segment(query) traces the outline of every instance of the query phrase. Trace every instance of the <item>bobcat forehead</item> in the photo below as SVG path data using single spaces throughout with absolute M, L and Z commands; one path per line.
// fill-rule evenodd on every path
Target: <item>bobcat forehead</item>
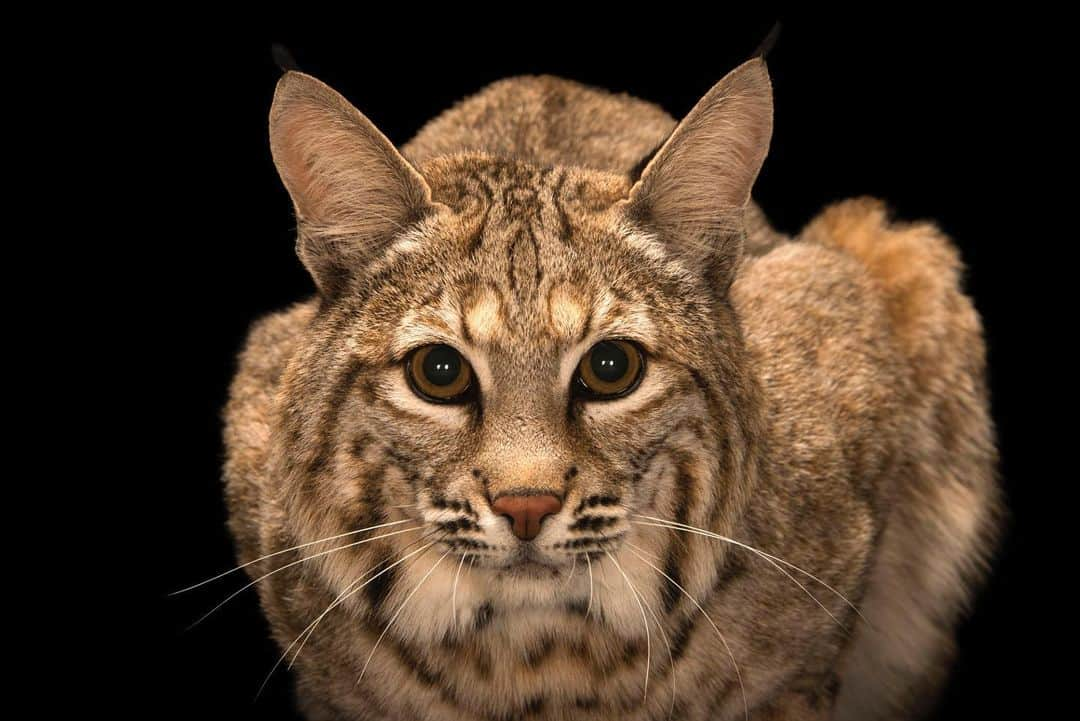
M 440 293 L 434 301 L 405 311 L 394 332 L 392 342 L 392 354 L 399 356 L 416 347 L 430 343 L 456 343 L 458 336 L 457 330 L 460 326 L 460 317 L 447 295 Z
M 553 287 L 548 297 L 548 312 L 552 328 L 556 336 L 567 341 L 573 340 L 581 337 L 588 330 L 588 314 L 585 303 L 584 293 L 578 288 L 568 283 L 564 283 Z
M 480 344 L 486 344 L 491 343 L 498 331 L 500 323 L 501 307 L 499 298 L 495 290 L 489 287 L 483 287 L 476 292 L 472 298 L 468 299 L 463 319 L 463 332 L 466 338 Z

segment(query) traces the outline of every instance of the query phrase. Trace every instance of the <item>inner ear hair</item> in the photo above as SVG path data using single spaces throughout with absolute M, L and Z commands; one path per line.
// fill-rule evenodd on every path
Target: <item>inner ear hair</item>
M 690 265 L 715 266 L 713 256 L 719 256 L 721 269 L 733 270 L 741 254 L 743 242 L 743 214 L 753 185 L 768 150 L 772 127 L 772 94 L 768 73 L 762 58 L 754 58 L 739 66 L 714 86 L 695 106 L 645 165 L 627 200 L 627 213 L 630 220 L 655 232 L 675 255 L 690 256 Z
M 349 276 L 358 271 L 402 232 L 433 210 L 429 187 L 420 174 L 366 117 L 334 90 L 311 76 L 290 70 L 279 80 L 270 114 L 270 141 L 276 168 L 293 201 L 298 227 L 297 252 L 323 294 L 334 294 Z

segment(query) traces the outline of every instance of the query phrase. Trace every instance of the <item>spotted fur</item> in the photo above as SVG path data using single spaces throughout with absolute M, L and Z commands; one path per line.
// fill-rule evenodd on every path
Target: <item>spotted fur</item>
M 913 719 L 940 684 L 951 653 L 952 630 L 980 577 L 994 537 L 997 495 L 979 319 L 959 287 L 961 264 L 951 243 L 932 224 L 896 224 L 876 200 L 851 200 L 828 209 L 794 240 L 774 232 L 748 196 L 771 132 L 771 92 L 763 62 L 754 59 L 727 76 L 680 125 L 654 105 L 547 76 L 497 82 L 432 121 L 400 153 L 347 101 L 311 77 L 289 71 L 280 82 L 271 117 L 271 148 L 298 212 L 298 251 L 320 289 L 316 298 L 256 322 L 241 359 L 226 412 L 226 492 L 240 561 L 366 526 L 399 521 L 403 534 L 327 553 L 347 540 L 308 546 L 250 566 L 252 577 L 308 557 L 257 585 L 274 637 L 284 649 L 365 572 L 385 572 L 324 617 L 293 666 L 302 711 L 311 719 L 738 719 L 747 707 L 752 719 Z M 636 340 L 647 353 L 647 372 L 638 390 L 615 401 L 582 402 L 569 397 L 569 379 L 582 353 L 603 337 Z M 450 343 L 472 363 L 481 391 L 476 404 L 430 405 L 409 391 L 401 362 L 410 349 L 433 342 Z M 558 495 L 564 510 L 546 520 L 528 558 L 489 501 L 510 491 Z M 797 580 L 747 550 L 702 536 L 641 524 L 648 515 L 727 535 L 805 569 L 860 606 L 866 624 L 842 599 L 802 575 Z

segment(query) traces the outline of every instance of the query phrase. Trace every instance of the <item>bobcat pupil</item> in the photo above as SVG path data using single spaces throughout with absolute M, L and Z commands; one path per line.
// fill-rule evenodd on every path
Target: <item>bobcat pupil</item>
M 600 342 L 592 350 L 590 360 L 591 369 L 596 377 L 605 382 L 615 382 L 622 378 L 627 372 L 629 365 L 629 359 L 624 350 L 614 343 L 606 342 Z
M 457 379 L 461 372 L 461 356 L 453 349 L 445 345 L 440 345 L 428 352 L 424 358 L 422 365 L 423 374 L 428 381 L 434 385 L 443 386 L 449 385 Z

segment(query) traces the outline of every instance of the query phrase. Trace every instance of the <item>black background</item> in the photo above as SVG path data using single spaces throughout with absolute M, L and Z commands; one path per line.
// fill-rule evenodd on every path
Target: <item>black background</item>
M 184 628 L 246 580 L 238 576 L 176 598 L 167 593 L 233 565 L 221 494 L 220 410 L 246 329 L 254 318 L 314 292 L 293 251 L 291 207 L 270 160 L 265 121 L 278 73 L 269 56 L 273 41 L 287 45 L 305 70 L 340 90 L 397 144 L 405 143 L 427 119 L 492 80 L 519 73 L 553 73 L 654 101 L 679 117 L 718 79 L 752 53 L 778 16 L 762 12 L 757 16 L 661 22 L 644 14 L 586 27 L 575 19 L 518 19 L 501 30 L 476 22 L 412 24 L 412 19 L 348 21 L 328 17 L 302 32 L 290 24 L 225 30 L 209 18 L 178 41 L 147 33 L 125 62 L 134 71 L 149 57 L 162 58 L 138 88 L 143 110 L 127 125 L 147 175 L 135 177 L 154 222 L 142 238 L 139 261 L 149 268 L 144 296 L 155 321 L 133 320 L 145 382 L 145 452 L 153 466 L 126 491 L 125 505 L 153 518 L 141 533 L 151 557 L 137 571 L 136 631 L 138 675 L 127 676 L 119 696 L 154 707 L 149 716 L 293 718 L 288 675 L 279 672 L 256 702 L 254 696 L 277 656 L 250 590 L 192 631 Z M 955 239 L 968 266 L 966 283 L 985 322 L 989 345 L 993 410 L 1002 452 L 1002 474 L 1012 518 L 992 578 L 960 632 L 961 655 L 937 719 L 1008 718 L 1016 709 L 1035 710 L 1029 692 L 1026 568 L 1037 551 L 1029 536 L 1041 511 L 1029 478 L 1036 472 L 1026 441 L 1025 390 L 1019 365 L 1026 332 L 1016 290 L 1018 229 L 1022 224 L 1014 146 L 1022 118 L 1015 99 L 1025 86 L 1016 63 L 1023 32 L 1008 21 L 958 20 L 883 12 L 837 17 L 782 15 L 783 29 L 768 62 L 774 81 L 776 116 L 772 148 L 754 194 L 779 229 L 794 233 L 829 202 L 864 193 L 885 198 L 901 219 L 933 218 Z

